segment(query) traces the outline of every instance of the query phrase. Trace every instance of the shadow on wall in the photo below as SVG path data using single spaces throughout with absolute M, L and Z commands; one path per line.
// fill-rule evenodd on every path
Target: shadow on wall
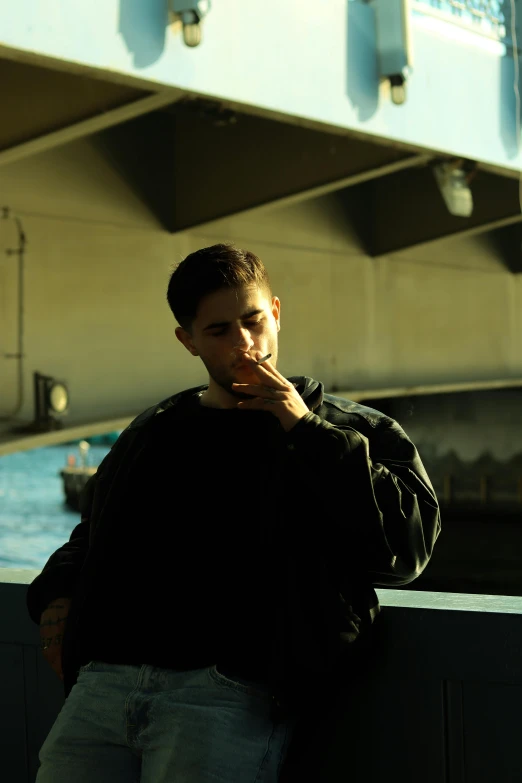
M 514 80 L 515 76 L 514 57 L 512 51 L 508 51 L 501 59 L 500 80 L 499 130 L 505 152 L 509 160 L 517 158 L 519 146 L 517 136 L 516 113 L 516 102 Z M 507 39 L 512 39 L 512 33 L 511 2 L 504 2 L 502 9 L 504 15 Z M 519 52 L 521 47 L 522 21 L 520 11 L 516 16 L 516 34 Z
M 346 74 L 346 91 L 352 105 L 358 114 L 358 120 L 362 122 L 370 119 L 375 113 L 378 107 L 379 95 L 379 80 L 376 35 L 375 16 L 373 8 L 360 0 L 350 0 L 347 4 L 347 51 Z
M 162 54 L 164 49 L 168 18 L 167 3 L 163 0 L 120 0 L 119 31 L 129 51 L 133 56 L 132 64 L 136 68 L 144 68 L 156 62 Z
M 500 73 L 500 101 L 499 114 L 500 136 L 508 159 L 513 160 L 518 156 L 518 147 L 516 117 L 516 101 L 514 87 L 514 61 L 511 56 L 507 55 L 502 58 Z

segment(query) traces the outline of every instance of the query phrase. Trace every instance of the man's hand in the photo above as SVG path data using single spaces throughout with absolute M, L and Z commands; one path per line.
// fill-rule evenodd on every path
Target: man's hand
M 71 598 L 60 598 L 51 602 L 49 605 L 42 613 L 40 621 L 40 644 L 43 656 L 63 682 L 62 662 L 61 659 L 63 636 L 66 620 L 69 613 Z
M 237 391 L 253 395 L 254 399 L 239 402 L 236 406 L 240 409 L 261 410 L 267 410 L 277 417 L 286 432 L 290 431 L 304 415 L 310 411 L 292 383 L 285 379 L 268 360 L 258 366 L 257 362 L 262 356 L 261 352 L 256 352 L 256 361 L 246 354 L 244 358 L 249 366 L 259 379 L 259 385 L 234 383 L 233 388 Z

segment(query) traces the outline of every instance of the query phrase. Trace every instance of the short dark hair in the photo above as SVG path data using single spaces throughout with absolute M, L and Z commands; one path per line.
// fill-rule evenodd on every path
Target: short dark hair
M 234 289 L 246 285 L 254 285 L 261 289 L 271 301 L 272 297 L 271 286 L 267 272 L 261 260 L 252 252 L 240 249 L 229 243 L 223 243 L 200 249 L 190 254 L 176 266 L 170 277 L 167 292 L 167 300 L 176 320 L 183 329 L 190 333 L 201 301 L 207 295 L 224 288 Z

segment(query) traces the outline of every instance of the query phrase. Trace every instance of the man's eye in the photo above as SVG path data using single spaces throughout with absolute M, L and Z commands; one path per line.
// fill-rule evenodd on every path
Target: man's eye
M 245 325 L 249 327 L 253 327 L 258 325 L 261 324 L 261 320 L 256 321 L 246 322 L 245 321 Z M 224 334 L 227 329 L 227 327 L 226 327 L 216 332 L 212 332 L 212 336 L 220 336 Z

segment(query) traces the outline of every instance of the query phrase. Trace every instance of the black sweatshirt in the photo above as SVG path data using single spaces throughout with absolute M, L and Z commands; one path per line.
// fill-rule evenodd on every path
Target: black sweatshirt
M 268 412 L 213 409 L 205 407 L 193 396 L 183 418 L 183 426 L 169 427 L 169 411 L 158 417 L 146 445 L 133 468 L 127 497 L 112 525 L 112 532 L 96 574 L 96 583 L 81 612 L 79 645 L 82 665 L 92 660 L 124 664 L 146 664 L 178 670 L 189 670 L 222 663 L 227 670 L 263 681 L 265 677 L 263 666 L 269 657 L 270 634 L 259 634 L 260 627 L 269 631 L 270 583 L 273 571 L 264 536 L 272 513 L 274 473 L 285 450 L 283 429 L 276 418 Z

